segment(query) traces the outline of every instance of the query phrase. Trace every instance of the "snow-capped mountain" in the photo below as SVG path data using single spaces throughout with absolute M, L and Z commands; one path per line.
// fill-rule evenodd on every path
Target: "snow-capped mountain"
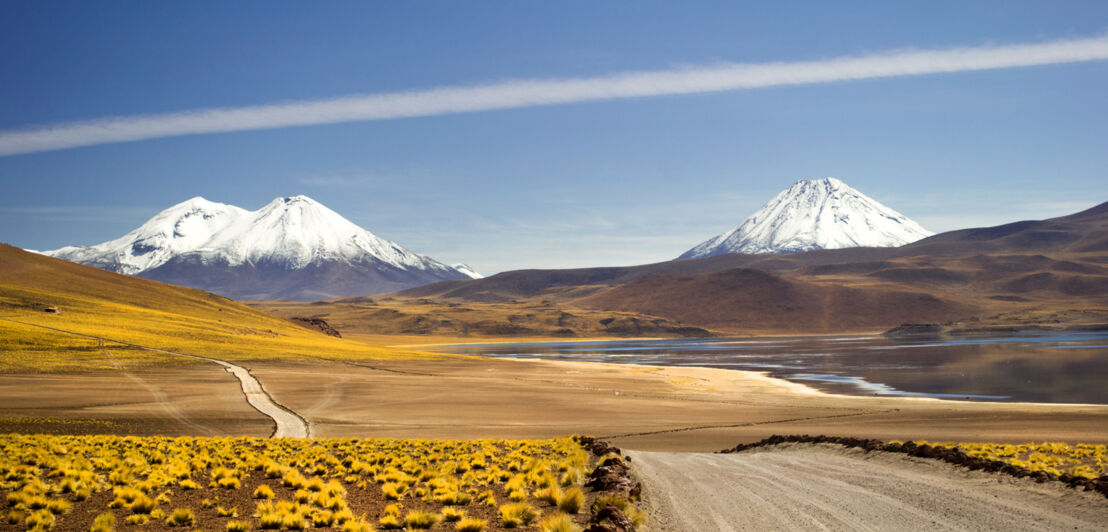
M 856 190 L 837 179 L 831 177 L 817 180 L 800 180 L 776 196 L 738 226 L 727 232 L 703 242 L 683 254 L 678 258 L 697 258 L 729 253 L 759 254 L 794 253 L 818 249 L 833 249 L 853 247 L 898 247 L 934 234 L 913 221 Z
M 175 256 L 200 249 L 218 233 L 250 212 L 230 205 L 212 202 L 200 197 L 195 197 L 162 211 L 136 229 L 117 239 L 87 247 L 68 246 L 55 250 L 41 252 L 47 255 L 112 271 L 132 275 L 160 266 Z
M 196 197 L 169 208 L 119 239 L 88 247 L 65 247 L 45 254 L 122 273 L 203 289 L 239 299 L 283 299 L 312 300 L 395 291 L 442 280 L 471 278 L 470 272 L 463 272 L 374 235 L 306 196 L 278 198 L 254 212 Z

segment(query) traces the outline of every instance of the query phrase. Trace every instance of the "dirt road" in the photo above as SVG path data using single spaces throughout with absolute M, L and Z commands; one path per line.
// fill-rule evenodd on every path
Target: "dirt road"
M 939 461 L 914 458 L 899 454 L 860 451 L 836 446 L 790 444 L 736 454 L 630 452 L 635 471 L 643 481 L 643 503 L 649 514 L 649 531 L 728 530 L 1103 530 L 1108 520 L 1108 500 L 1096 493 L 1073 490 L 1051 483 L 1037 484 L 1029 480 L 965 470 Z

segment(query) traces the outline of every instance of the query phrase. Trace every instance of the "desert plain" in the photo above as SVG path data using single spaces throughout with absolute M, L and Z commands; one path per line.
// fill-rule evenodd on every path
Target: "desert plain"
M 900 440 L 1022 442 L 1033 441 L 1108 442 L 1108 405 L 967 402 L 919 398 L 869 397 L 827 394 L 805 386 L 745 371 L 503 359 L 445 355 L 425 360 L 319 361 L 241 361 L 277 402 L 306 418 L 315 437 L 544 438 L 576 433 L 596 435 L 623 447 L 653 451 L 713 451 L 778 434 L 822 434 Z M 8 373 L 0 381 L 0 400 L 6 407 L 0 430 L 181 435 L 270 435 L 274 423 L 244 402 L 238 381 L 218 365 L 198 361 L 169 366 L 84 372 Z

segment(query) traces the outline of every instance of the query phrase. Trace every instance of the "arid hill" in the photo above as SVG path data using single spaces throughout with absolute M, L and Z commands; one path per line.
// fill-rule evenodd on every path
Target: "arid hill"
M 755 269 L 738 268 L 714 273 L 682 276 L 656 275 L 646 277 L 573 301 L 576 306 L 596 310 L 615 310 L 648 314 L 714 329 L 765 331 L 796 333 L 821 333 L 885 328 L 890 324 L 918 321 L 948 320 L 953 316 L 973 316 L 977 307 L 934 296 L 928 293 L 885 286 L 863 287 L 833 284 L 821 284 L 802 279 L 791 279 Z

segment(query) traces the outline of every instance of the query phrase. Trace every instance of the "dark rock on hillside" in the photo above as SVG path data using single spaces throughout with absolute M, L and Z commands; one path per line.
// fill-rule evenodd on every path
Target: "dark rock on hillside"
M 293 317 L 289 319 L 294 323 L 309 329 L 317 330 L 327 335 L 341 338 L 341 334 L 323 319 L 317 318 Z

